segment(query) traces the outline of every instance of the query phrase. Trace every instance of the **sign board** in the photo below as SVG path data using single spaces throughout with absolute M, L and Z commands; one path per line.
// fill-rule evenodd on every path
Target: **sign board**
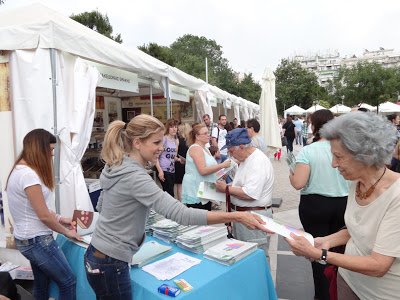
M 171 99 L 184 102 L 190 102 L 189 91 L 188 89 L 172 85 L 170 85 L 171 89 L 171 96 L 170 94 Z
M 132 92 L 139 93 L 138 76 L 137 74 L 133 73 L 127 71 L 104 65 L 85 60 L 89 65 L 96 67 L 101 74 L 103 78 L 97 86 L 101 87 Z
M 213 96 L 210 100 L 210 103 L 211 107 L 217 107 L 218 99 L 214 97 Z

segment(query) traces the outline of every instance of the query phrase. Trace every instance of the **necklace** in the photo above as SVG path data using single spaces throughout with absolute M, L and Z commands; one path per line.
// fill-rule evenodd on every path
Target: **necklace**
M 384 168 L 384 172 L 383 173 L 380 177 L 366 192 L 362 193 L 360 190 L 360 182 L 358 182 L 356 189 L 356 195 L 360 200 L 364 200 L 368 198 L 374 192 L 375 188 L 378 183 L 382 178 L 384 175 L 386 171 L 386 168 Z

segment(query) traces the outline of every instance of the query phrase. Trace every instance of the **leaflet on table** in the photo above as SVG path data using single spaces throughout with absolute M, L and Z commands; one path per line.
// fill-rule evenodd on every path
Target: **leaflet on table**
M 231 164 L 228 168 L 221 169 L 221 170 L 217 172 L 216 177 L 217 175 L 217 180 L 221 179 L 224 175 L 230 173 L 233 169 L 237 167 L 239 165 L 232 159 L 230 160 Z
M 290 150 L 287 155 L 286 161 L 288 165 L 293 173 L 295 172 L 296 164 L 296 159 L 292 152 Z
M 224 202 L 226 201 L 226 197 L 225 193 L 217 191 L 216 187 L 215 187 L 214 183 L 208 182 L 201 182 L 197 193 L 197 197 L 202 200 L 211 200 L 211 201 Z
M 263 215 L 252 212 L 253 213 L 260 217 L 266 224 L 263 224 L 264 227 L 274 232 L 287 238 L 292 239 L 292 238 L 289 233 L 293 233 L 298 236 L 302 236 L 306 238 L 313 246 L 314 244 L 314 240 L 312 235 L 308 233 L 292 227 L 291 226 L 282 224 L 277 221 L 274 220 Z
M 154 276 L 159 280 L 169 280 L 175 277 L 194 266 L 200 263 L 201 260 L 178 252 L 166 258 L 145 266 L 141 269 L 144 271 Z

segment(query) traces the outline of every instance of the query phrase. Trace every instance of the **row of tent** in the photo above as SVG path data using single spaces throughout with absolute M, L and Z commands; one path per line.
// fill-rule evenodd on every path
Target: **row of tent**
M 295 105 L 284 111 L 284 116 L 291 115 L 298 115 L 309 114 L 322 109 L 327 109 L 319 104 L 312 106 L 306 110 L 296 105 Z M 386 102 L 379 105 L 378 109 L 380 114 L 387 114 L 400 113 L 400 105 L 390 102 Z M 351 108 L 346 106 L 342 104 L 338 104 L 328 109 L 333 113 L 338 114 L 342 114 L 350 112 Z M 358 105 L 358 107 L 366 108 L 372 112 L 376 112 L 378 108 L 364 103 Z
M 167 100 L 168 109 L 171 97 L 171 86 L 183 87 L 194 93 L 198 117 L 206 113 L 213 117 L 211 102 L 223 104 L 225 109 L 232 109 L 237 120 L 257 117 L 260 110 L 259 106 L 242 98 L 237 97 L 166 64 L 135 48 L 119 44 L 108 38 L 41 4 L 34 4 L 11 10 L 0 12 L 0 67 L 4 70 L 9 70 L 9 96 L 9 103 L 2 109 L 3 101 L 0 96 L 0 128 L 3 128 L 2 144 L 6 146 L 0 148 L 0 181 L 5 182 L 16 156 L 22 149 L 22 141 L 25 135 L 34 128 L 43 128 L 58 135 L 60 146 L 56 147 L 54 163 L 56 172 L 55 205 L 57 213 L 68 214 L 75 209 L 93 211 L 80 164 L 91 136 L 95 109 L 96 88 L 102 79 L 100 71 L 86 62 L 88 61 L 130 72 L 136 74 L 140 80 L 144 80 L 149 88 L 151 96 L 153 83 L 157 82 L 162 89 Z M 7 192 L 2 195 L 7 199 Z
M 128 71 L 160 83 L 164 90 L 168 89 L 168 83 L 194 91 L 203 92 L 204 96 L 198 98 L 206 102 L 198 104 L 201 108 L 201 113 L 207 113 L 212 116 L 211 102 L 213 101 L 221 104 L 228 109 L 234 108 L 234 114 L 237 119 L 259 115 L 259 105 L 231 94 L 207 83 L 161 61 L 135 48 L 119 44 L 112 40 L 47 7 L 40 4 L 31 5 L 0 13 L 0 50 L 23 50 L 40 48 L 45 49 L 57 49 L 91 61 Z M 244 111 L 239 115 L 240 110 Z

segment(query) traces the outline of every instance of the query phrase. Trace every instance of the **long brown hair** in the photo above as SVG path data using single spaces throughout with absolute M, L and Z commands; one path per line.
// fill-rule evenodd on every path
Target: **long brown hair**
M 172 127 L 177 126 L 177 121 L 174 119 L 168 119 L 165 125 L 165 130 L 164 135 L 168 135 L 169 133 L 169 129 Z
M 333 113 L 329 110 L 325 109 L 320 109 L 322 110 L 315 111 L 311 116 L 311 122 L 314 127 L 313 133 L 314 137 L 313 142 L 315 142 L 321 139 L 320 133 L 320 129 L 328 122 L 333 119 L 334 119 L 334 117 Z
M 55 136 L 46 130 L 42 129 L 34 129 L 25 136 L 23 140 L 23 149 L 21 153 L 16 160 L 8 177 L 5 190 L 7 187 L 9 178 L 16 165 L 23 159 L 29 167 L 35 171 L 44 185 L 51 190 L 53 190 L 55 186 L 55 182 L 54 178 L 53 169 L 52 150 L 50 148 L 50 144 L 55 144 L 57 140 Z
M 110 124 L 104 139 L 104 146 L 101 153 L 102 160 L 108 164 L 110 168 L 118 167 L 122 163 L 123 155 L 131 152 L 133 140 L 137 138 L 144 141 L 150 137 L 150 135 L 157 133 L 164 130 L 164 125 L 157 119 L 148 115 L 142 114 L 135 117 L 126 125 L 123 121 L 117 120 Z M 123 132 L 125 125 L 127 129 Z
M 202 128 L 206 128 L 206 125 L 204 123 L 200 123 L 193 127 L 191 133 L 190 131 L 189 137 L 188 146 L 190 146 L 195 143 L 196 139 L 196 134 L 197 136 Z

